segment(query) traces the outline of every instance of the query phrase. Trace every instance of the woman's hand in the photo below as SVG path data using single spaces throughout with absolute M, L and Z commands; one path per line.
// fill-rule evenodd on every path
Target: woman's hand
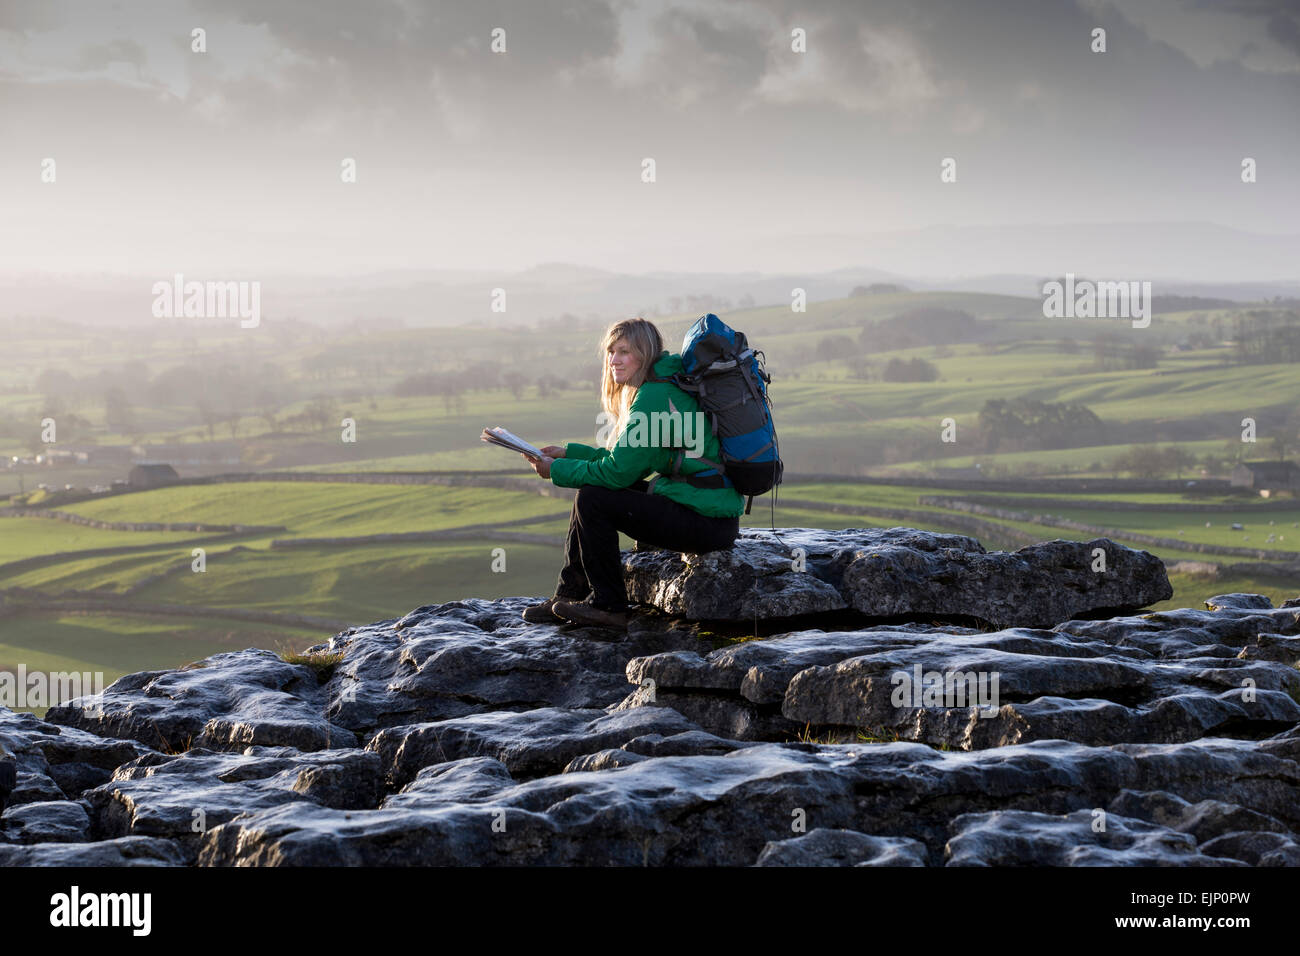
M 552 458 L 562 458 L 566 457 L 565 452 L 565 448 L 561 446 L 548 445 L 541 448 L 543 454 Z
M 553 457 L 544 457 L 540 459 L 534 459 L 522 453 L 520 454 L 533 468 L 536 473 L 541 477 L 549 480 L 550 476 L 550 467 Z

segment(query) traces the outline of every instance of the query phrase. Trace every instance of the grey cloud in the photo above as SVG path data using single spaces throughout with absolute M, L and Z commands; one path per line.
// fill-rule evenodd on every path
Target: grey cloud
M 1263 20 L 1263 34 L 1288 50 L 1300 54 L 1300 0 L 1185 0 L 1186 9 L 1193 11 L 1210 11 Z M 1257 47 L 1248 44 L 1252 50 Z
M 0 49 L 16 55 L 0 69 L 0 127 L 12 132 L 12 155 L 57 156 L 68 186 L 87 188 L 86 223 L 75 222 L 64 189 L 11 193 L 54 255 L 83 240 L 87 260 L 108 250 L 164 261 L 174 243 L 189 252 L 303 266 L 372 261 L 534 262 L 563 257 L 604 265 L 680 255 L 741 257 L 754 234 L 785 229 L 793 207 L 809 232 L 903 228 L 920 223 L 1205 217 L 1240 227 L 1286 230 L 1297 192 L 1286 161 L 1300 148 L 1300 74 L 1250 69 L 1236 53 L 1256 41 L 1276 65 L 1279 40 L 1268 36 L 1270 17 L 1290 17 L 1294 3 L 1066 0 L 977 3 L 970 0 L 661 0 L 627 20 L 628 2 L 341 0 L 204 0 L 76 4 L 0 0 L 0 22 L 29 35 L 1 34 Z M 790 80 L 789 30 L 803 25 L 820 62 L 802 87 Z M 350 193 L 321 191 L 342 156 L 358 156 L 362 184 Z M 961 156 L 962 189 L 935 190 L 936 156 Z M 144 53 L 152 88 L 102 67 Z M 661 186 L 642 190 L 636 164 L 645 155 L 660 157 Z M 1261 182 L 1245 191 L 1234 168 L 1243 155 L 1260 157 Z M 187 31 L 198 24 L 208 29 L 208 55 L 190 55 Z M 486 52 L 493 26 L 508 29 L 508 55 Z M 1088 52 L 1092 27 L 1108 29 L 1109 53 Z M 1226 23 L 1223 40 L 1195 42 Z M 26 254 L 13 240 L 0 253 Z M 66 218 L 42 225 L 51 208 Z
M 648 55 L 633 76 L 613 76 L 614 59 L 620 51 L 619 14 L 628 4 L 611 0 L 483 0 L 475 3 L 416 0 L 334 3 L 317 0 L 192 0 L 190 18 L 209 29 L 209 62 L 190 67 L 189 102 L 213 105 L 208 114 L 235 122 L 348 127 L 395 117 L 459 113 L 466 128 L 479 116 L 504 114 L 545 96 L 564 101 L 567 112 L 623 114 L 628 93 L 638 95 L 642 111 L 663 113 L 697 102 L 727 114 L 737 107 L 796 103 L 812 109 L 893 115 L 908 125 L 925 115 L 947 130 L 964 128 L 973 115 L 986 119 L 985 133 L 1001 134 L 1023 122 L 1060 117 L 1066 104 L 1079 103 L 1083 112 L 1114 112 L 1114 103 L 1142 93 L 1153 77 L 1185 85 L 1191 95 L 1232 100 L 1217 73 L 1211 90 L 1193 61 L 1125 17 L 1126 4 L 1085 11 L 1076 1 L 1009 0 L 991 6 L 963 0 L 831 0 L 811 5 L 801 0 L 668 1 L 650 26 Z M 1258 20 L 1259 35 L 1297 49 L 1300 33 L 1291 17 L 1300 0 L 1192 0 L 1192 6 Z M 262 26 L 281 53 L 234 74 L 223 67 L 223 24 Z M 805 26 L 819 66 L 816 74 L 801 84 L 790 77 L 789 29 Z M 80 65 L 90 71 L 114 57 L 139 64 L 146 51 L 119 37 L 85 52 Z M 1089 30 L 1106 25 L 1112 51 L 1103 62 L 1088 51 Z M 40 6 L 25 0 L 8 0 L 3 15 L 28 21 L 42 16 Z M 510 52 L 501 58 L 486 51 L 494 26 L 506 28 Z
M 92 72 L 103 69 L 112 63 L 119 62 L 129 63 L 139 70 L 146 65 L 147 55 L 144 49 L 135 40 L 119 38 L 106 43 L 88 46 L 82 50 L 77 65 L 79 70 Z
M 1185 6 L 1190 9 L 1210 9 L 1250 16 L 1264 16 L 1278 14 L 1289 14 L 1293 16 L 1300 16 L 1300 0 L 1184 0 Z
M 498 68 L 489 52 L 490 33 L 496 26 L 507 30 L 508 62 L 528 68 L 557 68 L 609 55 L 617 51 L 617 18 L 609 3 L 602 0 L 532 0 L 526 4 L 505 0 L 478 0 L 472 3 L 417 0 L 379 0 L 375 2 L 326 4 L 313 0 L 284 0 L 270 4 L 257 0 L 196 0 L 196 9 L 249 24 L 264 24 L 276 40 L 295 54 L 349 72 L 353 80 L 365 85 L 366 79 L 381 81 L 448 64 L 485 73 Z
M 634 79 L 635 84 L 652 93 L 658 93 L 674 104 L 683 106 L 712 97 L 728 102 L 751 93 L 764 73 L 766 57 L 765 43 L 770 33 L 738 21 L 733 17 L 718 17 L 716 12 L 670 7 L 652 22 L 653 46 Z
M 1289 16 L 1278 13 L 1269 18 L 1266 30 L 1269 36 L 1287 49 L 1300 53 L 1300 22 L 1295 15 Z
M 60 21 L 55 5 L 47 0 L 5 0 L 0 5 L 0 31 L 23 33 L 29 31 L 44 31 L 56 28 Z
M 561 85 L 562 71 L 580 71 L 611 56 L 618 50 L 618 23 L 612 7 L 602 0 L 540 0 L 523 4 L 497 0 L 438 3 L 392 0 L 361 4 L 291 0 L 269 4 L 256 0 L 196 0 L 199 12 L 265 28 L 289 55 L 253 75 L 233 80 L 213 75 L 196 78 L 193 96 L 223 100 L 232 114 L 292 116 L 309 123 L 329 118 L 344 126 L 360 116 L 383 112 L 428 115 L 442 108 L 459 113 L 487 113 L 495 102 Z M 489 52 L 492 29 L 505 28 L 508 52 L 500 57 Z
M 1062 100 L 1079 89 L 1080 78 L 1105 82 L 1118 65 L 1111 63 L 1104 72 L 1088 49 L 1089 33 L 1098 21 L 1072 1 L 1045 6 L 1036 0 L 1015 0 L 992 7 L 959 0 L 941 0 L 920 4 L 907 0 L 889 0 L 868 5 L 850 0 L 836 0 L 810 7 L 795 0 L 762 0 L 788 49 L 788 30 L 795 26 L 804 27 L 822 65 L 817 85 L 805 91 L 804 100 L 832 107 L 871 112 L 894 112 L 909 124 L 919 115 L 932 115 L 947 129 L 960 128 L 976 113 L 990 118 L 989 132 L 999 132 L 1019 121 L 1021 114 L 1040 115 L 1059 112 Z M 1144 44 L 1149 41 L 1134 27 L 1116 15 L 1109 27 Z M 1132 72 L 1131 63 L 1118 69 Z

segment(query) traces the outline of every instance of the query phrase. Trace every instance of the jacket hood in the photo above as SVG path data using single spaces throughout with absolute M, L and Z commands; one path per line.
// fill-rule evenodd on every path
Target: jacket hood
M 664 350 L 653 364 L 653 370 L 656 375 L 662 377 L 667 377 L 683 371 L 684 366 L 680 355 Z

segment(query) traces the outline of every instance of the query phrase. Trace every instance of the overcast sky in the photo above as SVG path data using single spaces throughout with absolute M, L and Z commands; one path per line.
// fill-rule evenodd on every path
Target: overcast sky
M 801 235 L 856 235 L 948 225 L 1201 221 L 1261 233 L 1300 233 L 1300 3 L 1295 0 L 1007 0 L 870 0 L 801 3 L 790 0 L 466 0 L 462 2 L 299 0 L 0 0 L 0 270 L 98 271 L 254 278 L 267 271 L 340 275 L 403 268 L 520 269 L 557 260 L 616 270 L 783 270 Z M 1242 184 L 1239 163 L 1247 155 L 1258 161 L 1258 183 Z M 940 183 L 942 158 L 957 159 L 957 183 Z M 1107 30 L 1107 53 L 1089 51 L 1094 27 Z M 933 275 L 961 274 L 962 261 L 935 261 Z M 356 159 L 357 183 L 340 182 L 340 163 Z M 793 28 L 806 29 L 807 53 L 791 52 Z M 191 52 L 193 29 L 205 29 L 207 53 Z M 645 157 L 656 160 L 657 182 L 640 181 Z M 489 51 L 496 27 L 505 29 L 506 53 Z M 45 158 L 56 160 L 56 182 L 40 182 Z

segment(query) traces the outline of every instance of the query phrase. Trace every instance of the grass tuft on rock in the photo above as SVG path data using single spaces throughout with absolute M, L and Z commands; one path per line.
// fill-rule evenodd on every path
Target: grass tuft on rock
M 286 662 L 295 665 L 304 665 L 312 668 L 316 675 L 318 682 L 325 683 L 331 678 L 335 670 L 344 657 L 344 651 L 340 650 L 332 652 L 310 650 L 303 652 L 281 652 L 279 656 Z

